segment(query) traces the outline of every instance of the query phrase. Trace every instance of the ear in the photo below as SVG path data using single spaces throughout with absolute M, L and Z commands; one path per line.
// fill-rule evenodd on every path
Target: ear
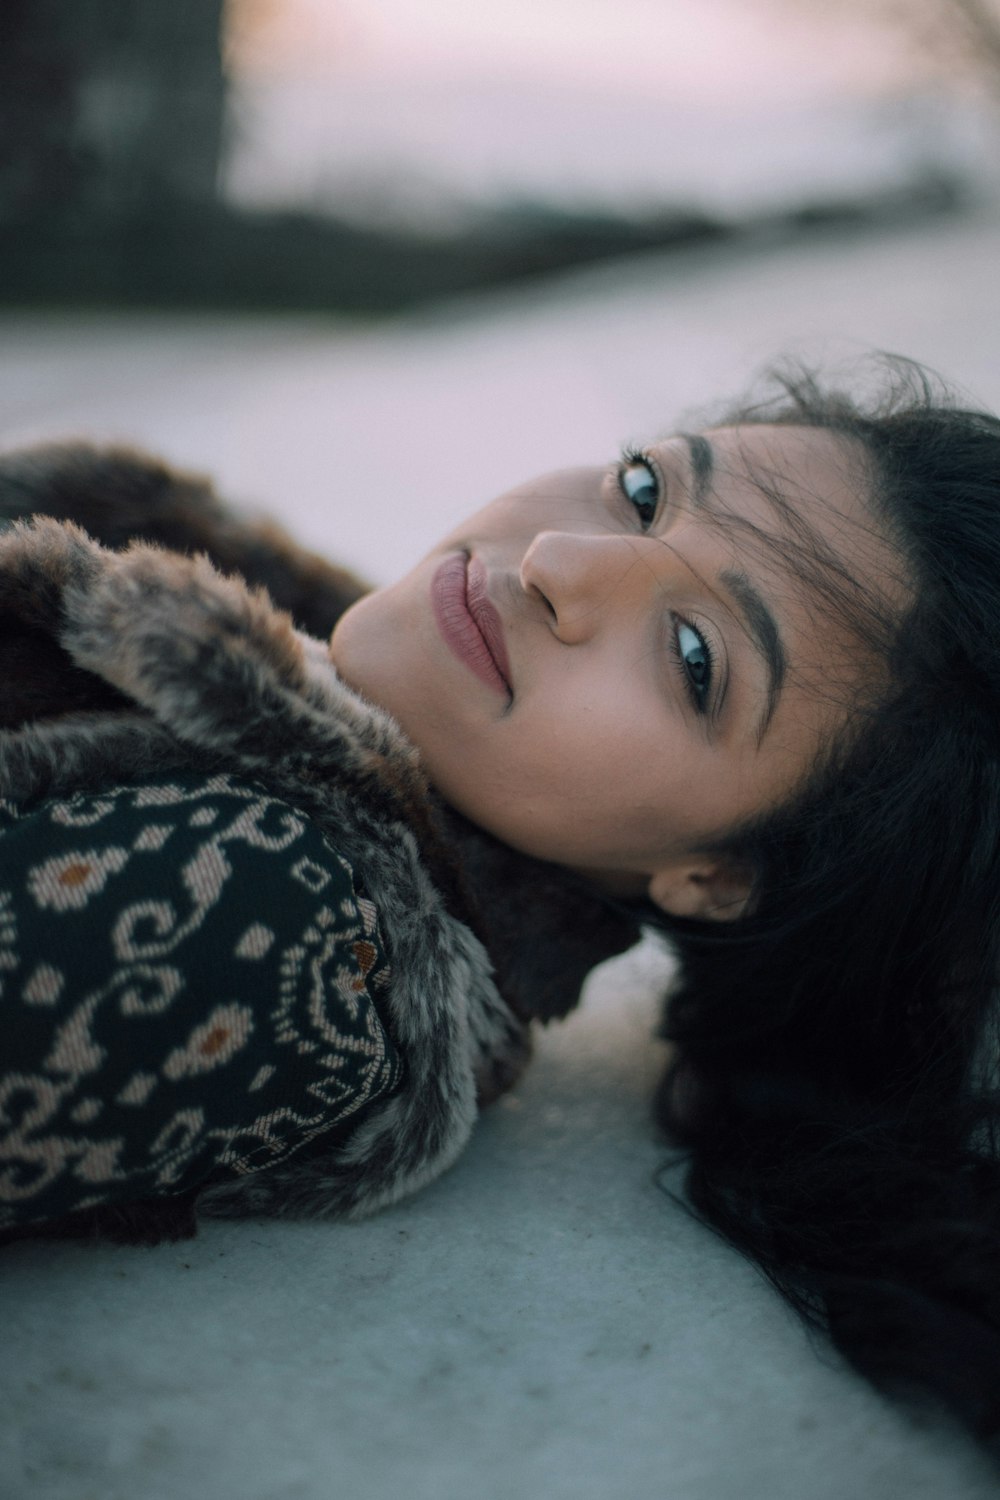
M 746 915 L 751 908 L 754 882 L 753 871 L 747 866 L 724 857 L 714 857 L 663 867 L 651 877 L 648 888 L 649 899 L 667 914 L 676 917 L 715 921 L 734 921 Z

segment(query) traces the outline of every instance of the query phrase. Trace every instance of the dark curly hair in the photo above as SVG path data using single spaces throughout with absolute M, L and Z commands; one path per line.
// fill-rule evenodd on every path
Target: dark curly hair
M 663 1029 L 678 1051 L 658 1094 L 659 1119 L 687 1148 L 686 1196 L 699 1215 L 755 1261 L 810 1323 L 823 1327 L 851 1363 L 882 1388 L 943 1403 L 984 1440 L 1000 1435 L 1000 1105 L 996 991 L 1000 962 L 1000 419 L 962 406 L 937 380 L 910 362 L 884 357 L 880 392 L 864 403 L 824 390 L 811 373 L 784 373 L 772 398 L 727 413 L 727 423 L 806 424 L 855 441 L 865 452 L 875 513 L 897 538 L 913 586 L 910 605 L 892 623 L 863 600 L 857 626 L 889 664 L 889 689 L 855 716 L 796 800 L 727 838 L 725 849 L 755 872 L 752 913 L 732 925 L 669 924 L 682 961 L 682 983 L 669 1005 Z M 812 552 L 804 529 L 787 542 L 846 610 L 852 608 L 849 588 Z

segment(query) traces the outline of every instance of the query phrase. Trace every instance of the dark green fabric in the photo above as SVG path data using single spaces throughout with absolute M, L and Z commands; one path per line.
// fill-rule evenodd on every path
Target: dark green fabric
M 350 868 L 305 816 L 251 783 L 222 775 L 163 778 L 23 807 L 0 801 L 0 1229 L 54 1218 L 94 1205 L 172 1193 L 272 1166 L 306 1146 L 336 1142 L 403 1081 L 402 1062 L 389 1040 L 382 1015 L 389 972 L 373 906 L 355 886 Z

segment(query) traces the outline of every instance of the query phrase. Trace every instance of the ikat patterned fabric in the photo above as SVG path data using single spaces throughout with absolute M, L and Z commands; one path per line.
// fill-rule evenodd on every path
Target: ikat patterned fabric
M 99 1204 L 170 1194 L 271 1167 L 305 1148 L 331 1145 L 347 1136 L 367 1110 L 403 1082 L 403 1066 L 383 1023 L 389 972 L 374 907 L 356 887 L 350 867 L 302 813 L 238 777 L 183 774 L 19 807 L 0 799 L 0 1229 L 44 1221 Z

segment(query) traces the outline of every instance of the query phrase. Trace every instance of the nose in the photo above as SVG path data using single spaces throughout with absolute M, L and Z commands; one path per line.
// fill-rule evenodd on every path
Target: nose
M 549 531 L 537 534 L 524 554 L 519 573 L 521 585 L 526 594 L 542 601 L 548 609 L 552 631 L 566 644 L 581 644 L 602 629 L 613 615 L 636 612 L 654 591 L 661 598 L 670 564 L 671 552 L 657 539 L 621 534 L 594 535 Z

